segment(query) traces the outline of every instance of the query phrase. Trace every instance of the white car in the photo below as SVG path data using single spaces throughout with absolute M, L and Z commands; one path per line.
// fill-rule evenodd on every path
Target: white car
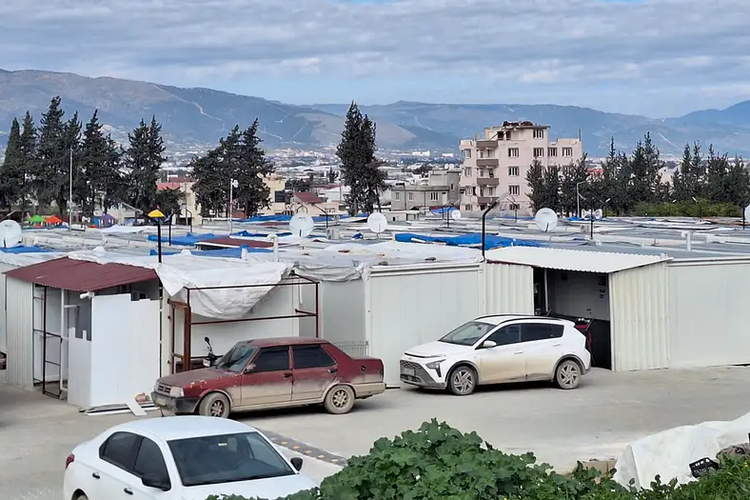
M 198 416 L 177 416 L 138 420 L 111 428 L 95 438 L 76 447 L 66 459 L 64 479 L 64 500 L 156 500 L 204 500 L 213 494 L 219 497 L 235 495 L 273 499 L 316 487 L 313 481 L 298 472 L 302 467 L 302 459 L 296 457 L 290 460 L 284 457 L 268 439 L 254 428 L 233 420 Z
M 561 389 L 575 389 L 579 385 L 582 375 L 590 370 L 591 360 L 584 335 L 576 329 L 573 322 L 556 318 L 514 315 L 492 315 L 480 317 L 460 326 L 438 340 L 412 348 L 402 356 L 400 363 L 400 378 L 402 382 L 428 389 L 449 389 L 454 395 L 467 395 L 472 393 L 478 385 L 528 381 L 554 381 Z

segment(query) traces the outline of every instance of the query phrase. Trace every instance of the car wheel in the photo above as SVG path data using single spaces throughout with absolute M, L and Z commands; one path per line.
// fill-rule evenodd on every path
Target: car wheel
M 338 385 L 329 390 L 324 401 L 324 406 L 327 411 L 332 414 L 344 414 L 350 412 L 354 404 L 355 396 L 354 392 L 351 387 L 344 385 Z
M 228 418 L 230 411 L 230 404 L 228 398 L 224 395 L 220 393 L 211 393 L 204 397 L 201 402 L 199 408 L 199 414 L 205 416 L 209 416 L 223 418 Z
M 572 360 L 564 360 L 557 368 L 555 375 L 555 382 L 561 389 L 568 390 L 574 389 L 579 386 L 582 374 L 581 373 L 581 369 L 578 363 Z
M 461 396 L 468 395 L 474 392 L 477 384 L 477 373 L 472 367 L 463 365 L 453 370 L 450 375 L 448 386 L 450 391 L 455 395 Z
M 77 496 L 76 496 L 74 500 L 88 500 L 88 497 L 84 494 L 83 493 Z

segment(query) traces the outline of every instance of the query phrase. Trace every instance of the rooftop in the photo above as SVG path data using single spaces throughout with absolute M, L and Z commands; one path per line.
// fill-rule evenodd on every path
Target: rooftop
M 252 432 L 257 431 L 257 429 L 235 420 L 200 416 L 169 416 L 160 418 L 151 418 L 136 420 L 116 426 L 113 430 L 122 431 L 134 431 L 138 433 L 149 434 L 167 441 L 182 439 L 200 436 L 206 436 Z

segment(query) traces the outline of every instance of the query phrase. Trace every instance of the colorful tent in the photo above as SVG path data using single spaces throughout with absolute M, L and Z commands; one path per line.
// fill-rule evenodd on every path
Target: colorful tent
M 43 223 L 45 222 L 45 218 L 39 215 L 34 215 L 27 221 L 30 223 L 34 224 Z
M 45 220 L 46 223 L 51 224 L 60 224 L 63 222 L 60 218 L 55 215 L 54 215 L 47 217 Z

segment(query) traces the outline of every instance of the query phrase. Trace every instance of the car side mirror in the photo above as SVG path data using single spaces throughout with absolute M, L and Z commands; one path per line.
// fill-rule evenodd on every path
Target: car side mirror
M 481 347 L 486 349 L 489 348 L 493 348 L 497 346 L 497 344 L 496 342 L 489 340 L 487 340 L 483 342 Z
M 171 489 L 171 485 L 169 479 L 156 474 L 147 474 L 142 477 L 142 484 L 147 487 L 152 488 L 158 489 L 162 491 L 168 491 Z
M 290 461 L 295 470 L 299 472 L 302 469 L 303 465 L 303 459 L 299 457 L 292 457 Z
M 250 363 L 245 367 L 244 372 L 245 374 L 253 372 L 256 366 L 255 363 Z

